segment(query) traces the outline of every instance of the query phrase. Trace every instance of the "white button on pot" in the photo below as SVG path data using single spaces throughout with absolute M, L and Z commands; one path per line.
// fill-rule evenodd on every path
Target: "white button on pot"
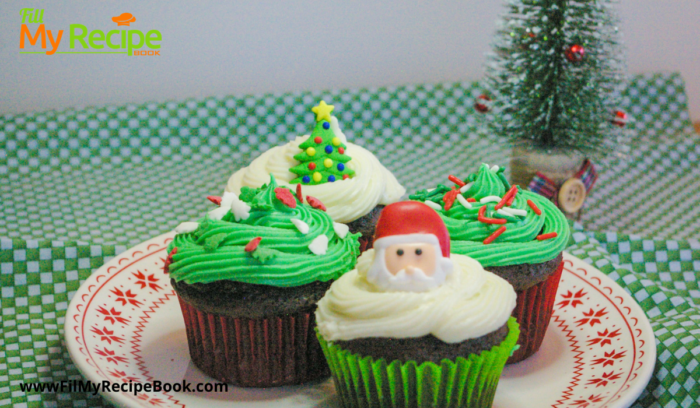
M 564 211 L 568 213 L 574 213 L 582 207 L 586 197 L 586 187 L 580 179 L 576 178 L 570 178 L 559 188 L 558 199 L 559 207 Z

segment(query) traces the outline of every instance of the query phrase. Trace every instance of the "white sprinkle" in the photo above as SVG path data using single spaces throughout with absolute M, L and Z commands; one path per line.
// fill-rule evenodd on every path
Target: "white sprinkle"
M 462 206 L 469 209 L 473 208 L 471 204 L 460 194 L 458 196 L 457 194 L 457 199 Z
M 494 172 L 496 172 L 501 168 L 497 165 L 495 165 L 491 167 L 490 170 Z
M 233 201 L 231 205 L 231 210 L 233 214 L 236 221 L 244 220 L 248 219 L 250 215 L 249 212 L 251 208 L 248 204 L 242 201 L 235 195 Z
M 501 210 L 505 212 L 514 216 L 526 216 L 528 211 L 524 210 L 507 207 L 503 207 Z
M 480 203 L 499 202 L 503 199 L 502 198 L 497 196 L 488 196 L 486 197 L 482 197 L 484 198 L 480 199 Z
M 199 227 L 199 223 L 197 222 L 184 222 L 180 224 L 175 228 L 175 232 L 179 234 L 182 233 L 189 233 L 194 231 Z
M 460 193 L 464 193 L 471 188 L 471 186 L 475 183 L 471 182 L 466 184 L 460 188 Z
M 333 225 L 334 230 L 336 234 L 339 238 L 344 239 L 349 231 L 349 227 L 347 225 L 340 223 L 334 222 Z
M 434 188 L 430 188 L 425 191 L 430 192 L 436 189 Z
M 322 234 L 313 240 L 311 244 L 308 247 L 313 254 L 320 255 L 325 255 L 327 250 L 329 241 L 326 235 Z
M 442 210 L 442 207 L 438 204 L 432 201 L 426 199 L 425 204 L 437 211 L 440 210 Z
M 300 219 L 292 218 L 291 221 L 302 234 L 306 234 L 309 232 L 310 228 L 308 224 L 301 220 Z
M 496 213 L 504 216 L 512 218 L 514 215 L 503 210 L 503 209 L 500 209 L 496 210 Z

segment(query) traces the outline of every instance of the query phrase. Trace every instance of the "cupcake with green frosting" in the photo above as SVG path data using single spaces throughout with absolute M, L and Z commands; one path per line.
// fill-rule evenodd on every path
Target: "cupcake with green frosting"
M 519 335 L 518 325 L 511 313 L 516 303 L 516 295 L 511 285 L 501 278 L 487 271 L 475 260 L 466 256 L 450 253 L 450 239 L 444 224 L 432 208 L 417 202 L 400 202 L 387 206 L 383 211 L 377 225 L 374 248 L 363 253 L 355 269 L 335 281 L 319 303 L 317 312 L 318 336 L 329 364 L 343 407 L 491 407 L 504 364 L 514 349 Z
M 325 211 L 324 203 L 314 198 L 278 185 L 272 176 L 270 181 L 259 188 L 244 187 L 239 195 L 227 191 L 222 197 L 208 197 L 219 205 L 197 222 L 184 223 L 176 228 L 177 235 L 169 245 L 166 267 L 180 302 L 186 326 L 190 355 L 194 364 L 211 377 L 239 386 L 265 387 L 304 383 L 328 376 L 329 372 L 314 332 L 316 303 L 335 280 L 354 267 L 359 251 L 358 234 L 351 234 L 346 225 L 334 222 Z
M 419 191 L 408 197 L 412 200 L 421 201 L 435 209 L 445 223 L 450 233 L 453 253 L 466 255 L 477 260 L 488 270 L 502 277 L 512 284 L 518 295 L 518 303 L 513 313 L 521 326 L 520 348 L 508 362 L 519 362 L 535 353 L 540 347 L 550 320 L 554 301 L 562 270 L 562 253 L 570 237 L 569 225 L 563 213 L 546 198 L 516 186 L 511 186 L 504 175 L 504 168 L 482 164 L 476 173 L 470 174 L 463 180 L 449 176 L 454 185 L 450 186 L 440 184 L 434 189 Z

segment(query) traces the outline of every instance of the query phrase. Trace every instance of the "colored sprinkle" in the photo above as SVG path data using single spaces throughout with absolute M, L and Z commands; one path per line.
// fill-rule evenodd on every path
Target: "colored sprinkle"
M 516 196 L 516 194 L 512 194 L 506 203 L 506 206 L 511 206 Z M 517 194 L 517 189 L 516 192 Z
M 489 218 L 485 217 L 486 208 L 486 204 L 479 209 L 478 216 L 478 221 L 483 223 L 490 224 L 506 224 L 507 220 L 503 219 L 499 219 Z
M 323 128 L 327 130 L 328 129 L 330 128 L 330 123 L 328 122 L 324 122 L 322 126 L 323 126 Z
M 216 196 L 207 196 L 207 199 L 213 203 L 220 206 L 221 205 L 222 197 Z
M 332 182 L 336 181 L 336 177 L 333 175 L 329 175 L 328 177 L 328 181 L 331 182 Z
M 333 146 L 339 146 L 341 142 L 339 138 L 338 137 L 334 137 L 331 142 Z
M 296 191 L 296 196 L 300 203 L 303 203 L 303 199 L 302 190 L 301 184 L 297 184 Z
M 350 178 L 349 177 L 349 175 L 348 174 L 344 174 L 343 176 L 343 180 Z
M 308 167 L 310 170 L 314 170 L 316 168 L 316 164 L 312 162 L 310 163 L 309 163 Z
M 473 208 L 471 204 L 460 194 L 458 196 L 457 194 L 457 199 L 461 205 L 462 204 L 465 208 L 469 209 Z
M 467 198 L 467 202 L 473 203 L 476 202 L 476 199 L 471 197 L 469 198 Z
M 305 183 L 310 183 L 311 179 L 308 175 L 304 176 L 303 175 L 302 182 Z
M 494 232 L 482 242 L 486 245 L 494 241 L 496 238 L 506 231 L 506 226 L 502 226 Z
M 322 138 L 319 136 L 318 136 L 314 138 L 314 142 L 318 144 L 322 143 Z
M 452 207 L 455 200 L 458 194 L 459 195 L 460 194 L 458 189 L 453 189 L 448 192 L 443 196 L 444 206 L 444 210 L 447 211 Z
M 325 206 L 320 200 L 316 198 L 311 196 L 306 196 L 306 200 L 313 208 L 323 210 L 321 211 L 326 211 L 326 207 Z
M 428 200 L 427 199 L 424 203 L 433 209 L 437 211 L 438 210 L 442 210 L 442 207 L 438 204 L 432 201 Z
M 333 147 L 331 145 L 327 145 L 325 148 L 325 152 L 329 154 L 333 152 Z
M 332 167 L 333 163 L 333 162 L 330 158 L 326 158 L 324 161 L 324 165 L 327 169 L 328 168 Z
M 306 150 L 307 155 L 311 157 L 315 155 L 316 152 L 314 148 L 312 147 L 308 147 Z
M 545 240 L 557 237 L 557 232 L 550 232 L 552 233 L 542 234 L 537 236 L 536 239 L 542 241 L 540 240 Z
M 511 196 L 514 196 L 517 192 L 517 186 L 513 185 L 510 189 L 503 197 L 498 203 L 495 207 L 496 211 L 502 208 L 511 198 Z
M 464 193 L 470 189 L 473 184 L 473 182 L 470 182 L 460 188 L 460 192 L 463 193 Z
M 448 178 L 451 181 L 461 187 L 465 186 L 465 184 L 463 181 L 452 175 L 449 175 Z
M 255 250 L 258 246 L 260 242 L 262 239 L 262 237 L 257 237 L 253 239 L 244 247 L 245 252 L 251 252 Z
M 542 214 L 541 210 L 530 200 L 528 198 L 527 203 L 530 207 L 538 216 Z
M 337 168 L 339 171 L 343 171 L 345 168 L 344 164 L 342 163 L 338 163 Z
M 344 154 L 345 150 L 343 147 L 339 147 L 338 150 L 338 151 L 340 154 Z
M 480 199 L 480 203 L 485 203 L 494 202 L 498 203 L 501 199 L 500 197 L 496 196 L 487 196 Z
M 287 206 L 291 208 L 296 208 L 297 203 L 294 197 L 289 189 L 280 187 L 274 189 L 275 197 Z

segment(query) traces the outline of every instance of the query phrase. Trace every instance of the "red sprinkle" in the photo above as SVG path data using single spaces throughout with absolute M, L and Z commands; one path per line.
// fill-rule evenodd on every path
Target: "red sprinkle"
M 300 203 L 303 203 L 303 199 L 302 190 L 301 184 L 297 184 L 296 191 L 296 196 Z
M 510 190 L 505 194 L 500 202 L 496 204 L 495 208 L 496 210 L 500 209 L 505 205 L 511 205 L 507 202 L 512 202 L 512 198 L 514 197 L 517 192 L 517 186 L 513 185 Z
M 276 198 L 282 202 L 286 205 L 291 208 L 296 208 L 297 203 L 292 194 L 288 189 L 280 187 L 274 189 Z
M 443 196 L 444 206 L 444 210 L 446 211 L 450 209 L 453 205 L 454 201 L 455 201 L 458 194 L 460 194 L 459 190 L 458 189 L 454 189 L 449 191 Z
M 311 196 L 306 196 L 306 200 L 313 208 L 323 210 L 321 211 L 326 211 L 326 207 L 325 206 L 320 200 L 316 198 Z
M 463 181 L 452 175 L 449 175 L 448 178 L 451 181 L 456 184 L 460 187 L 462 187 L 466 184 Z
M 168 274 L 169 272 L 169 267 L 170 265 L 173 261 L 173 257 L 177 252 L 177 247 L 174 247 L 173 249 L 168 255 L 165 260 L 164 269 L 163 268 L 164 273 Z
M 251 252 L 255 250 L 258 246 L 262 239 L 261 237 L 257 237 L 253 239 L 244 247 L 244 250 L 247 252 Z
M 506 224 L 507 220 L 503 219 L 499 219 L 489 218 L 485 217 L 486 207 L 486 205 L 484 205 L 479 209 L 478 216 L 478 221 L 488 224 Z
M 468 202 L 472 203 L 478 201 L 474 198 L 470 198 L 472 197 L 468 198 L 467 197 L 467 202 Z
M 537 236 L 536 239 L 541 241 L 557 237 L 557 232 L 550 232 L 552 233 L 542 234 Z
M 541 210 L 530 200 L 528 198 L 527 203 L 530 207 L 538 216 L 542 214 Z
M 213 203 L 220 206 L 222 201 L 222 197 L 216 196 L 207 196 L 207 199 Z
M 499 236 L 504 232 L 506 231 L 506 226 L 502 226 L 494 232 L 488 237 L 483 241 L 483 244 L 489 244 L 492 242 Z

